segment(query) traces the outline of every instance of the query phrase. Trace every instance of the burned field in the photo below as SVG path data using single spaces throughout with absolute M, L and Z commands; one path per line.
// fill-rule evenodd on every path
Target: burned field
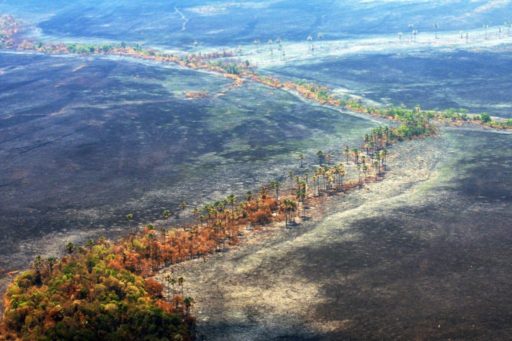
M 2 169 L 0 176 L 0 196 L 2 203 L 0 223 L 2 234 L 2 269 L 14 269 L 41 252 L 58 252 L 66 239 L 87 238 L 101 234 L 118 233 L 142 223 L 162 219 L 162 210 L 175 210 L 183 199 L 191 206 L 231 193 L 241 194 L 263 182 L 286 176 L 288 170 L 298 167 L 297 153 L 312 154 L 322 148 L 337 148 L 342 143 L 355 143 L 374 123 L 326 109 L 311 106 L 286 93 L 272 90 L 249 83 L 226 92 L 232 84 L 224 78 L 202 73 L 133 62 L 113 60 L 2 54 L 0 58 L 2 103 L 0 154 Z M 46 244 L 53 238 L 43 239 L 50 234 L 54 235 L 55 245 L 42 247 L 36 241 Z M 186 94 L 199 92 L 206 94 L 199 99 L 189 98 Z M 129 223 L 125 216 L 131 212 L 135 220 Z
M 323 218 L 291 231 L 280 232 L 254 243 L 247 249 L 214 257 L 205 263 L 195 261 L 177 268 L 187 279 L 186 289 L 198 298 L 199 329 L 214 340 L 233 339 L 271 340 L 284 339 L 324 340 L 353 339 L 443 339 L 461 337 L 468 339 L 505 339 L 511 335 L 508 310 L 511 302 L 502 294 L 510 290 L 510 254 L 511 189 L 510 156 L 511 135 L 467 131 L 446 133 L 441 137 L 398 147 L 396 153 L 404 153 L 390 163 L 390 173 L 384 182 L 369 185 L 368 190 L 333 199 Z M 495 150 L 496 144 L 504 148 Z

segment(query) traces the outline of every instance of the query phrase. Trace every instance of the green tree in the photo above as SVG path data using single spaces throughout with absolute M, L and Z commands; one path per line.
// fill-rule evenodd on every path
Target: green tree
M 482 113 L 480 116 L 481 121 L 484 123 L 488 123 L 492 121 L 492 120 L 491 116 L 487 113 Z

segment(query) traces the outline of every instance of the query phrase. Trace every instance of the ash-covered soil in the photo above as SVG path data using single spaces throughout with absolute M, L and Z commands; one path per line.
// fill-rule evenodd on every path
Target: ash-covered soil
M 176 210 L 181 200 L 188 202 L 190 208 L 232 193 L 242 194 L 278 177 L 286 176 L 289 170 L 299 168 L 298 153 L 304 153 L 311 162 L 319 149 L 339 148 L 343 143 L 354 144 L 376 123 L 335 111 L 308 104 L 283 91 L 277 91 L 250 83 L 226 92 L 232 82 L 220 77 L 204 73 L 121 59 L 84 58 L 0 53 L 0 258 L 0 282 L 6 271 L 22 269 L 37 255 L 47 256 L 58 254 L 69 241 L 78 242 L 104 235 L 112 237 L 128 232 L 140 223 L 148 223 L 161 219 L 164 209 Z M 189 99 L 186 93 L 199 91 L 207 94 L 203 99 Z M 134 213 L 134 221 L 128 222 L 125 216 Z
M 512 167 L 512 135 L 467 131 L 445 133 L 441 138 L 407 143 L 397 147 L 386 181 L 369 185 L 367 189 L 331 199 L 323 213 L 324 218 L 293 229 L 260 234 L 239 250 L 213 256 L 206 262 L 199 260 L 183 264 L 173 271 L 185 277 L 185 292 L 195 298 L 199 332 L 208 340 L 447 340 L 506 340 L 512 337 L 510 290 L 512 286 Z

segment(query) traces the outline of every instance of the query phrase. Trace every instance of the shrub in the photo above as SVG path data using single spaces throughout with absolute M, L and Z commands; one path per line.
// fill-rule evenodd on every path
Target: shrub
M 262 210 L 264 209 L 260 209 L 255 212 L 251 220 L 252 223 L 260 225 L 267 225 L 271 223 L 272 221 L 271 216 L 272 218 L 272 212 L 268 209 Z
M 161 284 L 157 281 L 151 278 L 149 278 L 145 280 L 145 288 L 146 290 L 151 296 L 156 297 L 162 297 L 163 285 Z

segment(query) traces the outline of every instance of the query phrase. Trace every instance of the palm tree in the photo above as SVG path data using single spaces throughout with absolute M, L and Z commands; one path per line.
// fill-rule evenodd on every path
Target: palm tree
M 361 165 L 359 164 L 357 164 L 358 178 L 358 182 L 359 186 L 362 186 L 361 169 Z
M 183 295 L 183 291 L 184 279 L 183 277 L 179 277 L 178 280 L 178 285 L 180 286 L 180 290 L 182 296 Z
M 386 139 L 386 143 L 383 145 L 387 145 L 389 141 L 391 138 L 391 131 L 388 126 L 385 126 L 384 131 L 384 135 Z M 381 145 L 382 147 L 382 144 Z
M 207 226 L 211 223 L 213 222 L 214 218 L 216 218 L 216 214 L 217 212 L 215 208 L 212 204 L 208 204 L 204 206 L 203 210 L 206 214 Z
M 350 150 L 348 146 L 345 146 L 344 153 L 346 158 L 346 162 L 348 165 L 350 153 Z
M 270 187 L 274 190 L 275 190 L 275 196 L 277 201 L 279 201 L 279 196 L 280 184 L 278 180 L 275 180 L 270 183 Z
M 49 274 L 51 275 L 53 271 L 53 268 L 57 260 L 56 257 L 49 257 L 47 260 L 49 270 Z
M 322 179 L 325 183 L 324 179 L 325 173 L 325 169 L 322 167 L 320 167 L 316 169 L 315 175 L 316 177 L 318 190 L 318 194 L 320 194 L 320 179 Z
M 324 153 L 322 151 L 319 151 L 317 152 L 318 162 L 321 167 L 325 161 L 326 157 Z
M 364 164 L 363 162 L 362 168 L 364 175 L 365 180 L 367 177 L 368 171 L 368 167 L 365 162 Z
M 312 176 L 312 181 L 314 188 L 314 194 L 315 196 L 319 196 L 319 181 L 317 176 L 315 175 Z
M 355 164 L 359 164 L 359 150 L 355 148 L 352 151 L 354 155 L 354 160 Z
M 344 165 L 341 163 L 339 163 L 335 168 L 337 176 L 338 176 L 338 189 L 341 190 L 343 189 L 343 177 L 344 177 L 346 173 Z
M 249 202 L 253 199 L 253 196 L 251 191 L 248 191 L 246 194 L 246 201 Z
M 381 153 L 379 152 L 377 152 L 375 156 L 375 161 L 377 162 L 378 166 L 378 175 L 382 174 L 381 173 L 381 165 L 382 167 L 381 158 Z
M 236 198 L 235 195 L 231 194 L 227 197 L 226 201 L 231 207 L 231 213 L 234 214 L 234 207 L 236 202 Z
M 35 259 L 34 264 L 34 268 L 36 272 L 35 281 L 36 286 L 40 286 L 43 284 L 42 279 L 41 271 L 42 265 L 43 264 L 41 256 L 38 255 Z
M 190 315 L 190 309 L 194 301 L 192 297 L 187 296 L 184 300 L 185 309 L 185 315 L 188 316 Z
M 126 218 L 128 222 L 129 230 L 131 227 L 132 223 L 134 219 L 134 214 L 132 213 L 128 213 L 126 216 Z M 135 226 L 133 233 L 136 233 L 137 231 L 137 226 Z
M 303 217 L 305 217 L 305 201 L 307 193 L 307 184 L 305 181 L 301 180 L 299 180 L 298 183 L 298 187 L 296 193 L 296 197 L 301 203 L 303 210 Z
M 180 210 L 184 211 L 188 206 L 187 202 L 185 201 L 181 201 L 179 206 Z
M 290 199 L 285 199 L 283 202 L 283 209 L 285 213 L 285 226 L 288 227 L 288 224 L 291 217 L 290 218 L 291 213 L 295 212 L 297 208 L 297 206 L 296 202 Z
M 71 242 L 69 242 L 66 246 L 66 251 L 68 254 L 72 254 L 73 253 L 75 249 L 75 245 Z
M 172 295 L 174 295 L 174 292 L 173 287 L 176 281 L 175 281 L 174 277 L 169 274 L 168 274 L 163 278 L 166 280 L 167 284 L 167 296 L 169 300 L 172 298 L 171 296 L 171 292 L 172 290 Z
M 304 164 L 303 166 L 304 156 L 302 153 L 299 154 L 300 168 L 303 168 Z
M 330 190 L 329 191 L 333 188 L 333 184 L 335 183 L 335 166 L 334 168 L 330 168 L 326 169 L 325 173 L 326 183 L 326 190 Z
M 373 167 L 375 174 L 376 177 L 380 175 L 380 163 L 378 159 L 374 159 L 376 160 L 373 160 Z
M 216 211 L 216 216 L 217 216 L 225 211 L 225 209 L 226 203 L 223 201 L 216 201 L 213 205 Z
M 380 158 L 383 171 L 384 170 L 386 169 L 386 162 L 387 150 L 385 147 L 384 149 L 380 151 Z
M 155 242 L 155 235 L 151 233 L 152 234 L 148 234 L 147 236 L 149 240 L 149 259 L 154 259 L 154 251 L 156 251 L 155 245 L 154 240 Z M 151 270 L 153 270 L 152 268 Z

